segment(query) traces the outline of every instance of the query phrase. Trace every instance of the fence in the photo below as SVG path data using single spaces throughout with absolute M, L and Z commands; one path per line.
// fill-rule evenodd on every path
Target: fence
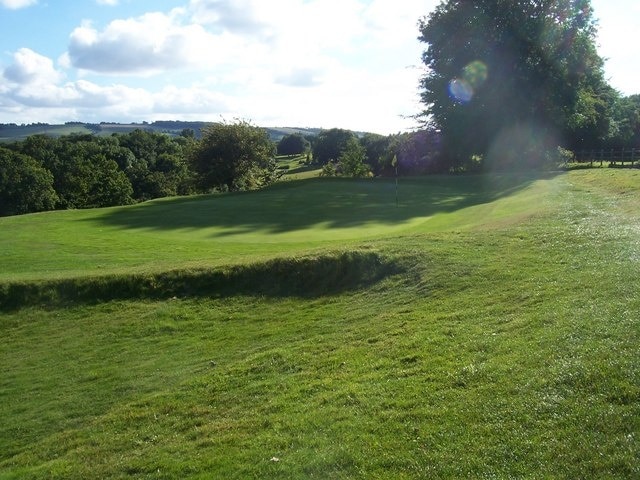
M 640 149 L 636 148 L 611 148 L 609 149 L 598 149 L 575 151 L 575 161 L 579 163 L 590 163 L 599 162 L 601 166 L 604 162 L 608 162 L 613 165 L 619 164 L 623 166 L 627 163 L 633 166 L 636 162 L 640 162 Z

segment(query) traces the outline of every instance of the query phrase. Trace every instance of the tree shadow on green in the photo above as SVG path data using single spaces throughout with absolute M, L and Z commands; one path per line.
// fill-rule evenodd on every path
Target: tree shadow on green
M 218 227 L 223 231 L 212 234 L 217 237 L 249 233 L 258 230 L 269 233 L 282 233 L 306 229 L 321 225 L 327 228 L 352 228 L 374 223 L 385 225 L 401 224 L 418 217 L 427 217 L 440 213 L 448 213 L 468 207 L 488 203 L 514 194 L 536 181 L 556 174 L 527 173 L 523 174 L 495 175 L 440 176 L 399 179 L 397 202 L 394 179 L 313 179 L 295 182 L 284 182 L 260 191 L 168 199 L 112 210 L 90 220 L 124 228 L 139 229 L 156 229 L 161 231 Z

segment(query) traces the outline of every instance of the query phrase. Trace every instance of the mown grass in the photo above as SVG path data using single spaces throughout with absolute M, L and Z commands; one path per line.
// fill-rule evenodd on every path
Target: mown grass
M 364 239 L 308 244 L 313 249 L 355 246 L 399 267 L 370 283 L 324 291 L 310 297 L 282 294 L 298 277 L 274 278 L 281 291 L 150 299 L 132 299 L 48 309 L 27 307 L 0 316 L 3 341 L 0 345 L 0 478 L 631 478 L 640 476 L 640 354 L 638 349 L 640 310 L 640 250 L 639 171 L 584 171 L 490 188 L 493 178 L 476 178 L 483 185 L 480 202 L 465 179 L 456 179 L 458 192 L 438 207 L 413 207 L 417 213 L 432 212 L 430 219 L 413 223 L 409 214 L 391 228 L 363 233 Z M 309 229 L 311 234 L 325 234 L 316 221 L 301 222 L 282 234 Z M 113 226 L 136 233 L 133 223 L 107 217 Z M 368 223 L 354 217 L 350 229 L 367 231 Z M 154 227 L 157 236 L 178 235 L 173 227 L 167 231 Z M 415 183 L 435 190 L 437 184 L 426 179 Z M 309 203 L 293 195 L 290 208 Z M 304 266 L 311 274 L 318 264 L 310 262 Z M 271 230 L 277 219 L 262 222 Z M 204 227 L 193 226 L 194 238 Z
M 263 261 L 276 255 L 293 255 L 338 245 L 351 245 L 370 239 L 413 232 L 471 228 L 484 222 L 518 219 L 517 214 L 529 215 L 530 203 L 546 196 L 550 183 L 533 177 L 506 176 L 493 178 L 470 177 L 432 177 L 402 180 L 400 185 L 399 205 L 395 201 L 394 180 L 378 179 L 355 180 L 337 179 L 314 179 L 285 182 L 259 192 L 165 199 L 127 207 L 42 213 L 33 215 L 0 218 L 0 282 L 119 273 L 161 271 L 169 269 L 207 267 L 239 262 Z
M 321 168 L 316 165 L 311 165 L 307 163 L 307 157 L 305 153 L 301 155 L 293 156 L 282 156 L 278 158 L 278 162 L 279 168 L 284 174 L 282 178 L 284 180 L 300 180 L 318 177 L 321 170 Z

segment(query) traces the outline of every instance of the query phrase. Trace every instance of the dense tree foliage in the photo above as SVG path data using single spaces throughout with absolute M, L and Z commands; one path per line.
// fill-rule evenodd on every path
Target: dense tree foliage
M 235 123 L 221 123 L 212 125 L 202 130 L 202 139 L 196 143 L 191 153 L 190 159 L 192 168 L 197 176 L 197 188 L 204 192 L 215 190 L 228 191 L 255 189 L 271 183 L 277 179 L 277 174 L 275 156 L 275 146 L 264 129 L 255 126 L 245 121 L 239 121 Z
M 613 108 L 610 136 L 608 142 L 610 146 L 619 147 L 631 147 L 640 148 L 640 94 L 630 96 L 616 98 L 613 104 Z
M 127 134 L 106 137 L 82 134 L 77 134 L 55 138 L 42 135 L 34 135 L 16 144 L 13 148 L 37 160 L 54 175 L 54 185 L 59 196 L 58 208 L 85 208 L 93 206 L 104 206 L 127 203 L 172 195 L 189 193 L 192 189 L 193 179 L 185 158 L 190 144 L 194 140 L 181 137 L 173 138 L 166 135 L 140 130 L 136 130 Z
M 321 176 L 366 177 L 371 176 L 371 171 L 368 164 L 365 162 L 366 158 L 366 148 L 354 137 L 349 140 L 336 161 L 330 161 L 324 165 L 321 172 Z
M 53 187 L 53 176 L 48 170 L 44 168 L 34 159 L 28 156 L 0 147 L 0 216 L 20 214 L 36 211 L 52 210 L 59 200 Z
M 124 135 L 100 136 L 88 134 L 76 134 L 55 138 L 43 135 L 33 135 L 21 141 L 6 145 L 6 150 L 21 159 L 20 163 L 27 171 L 39 173 L 37 177 L 20 174 L 20 179 L 11 181 L 14 187 L 4 184 L 0 186 L 0 196 L 20 195 L 21 208 L 10 210 L 15 213 L 24 213 L 55 208 L 85 208 L 121 205 L 153 198 L 193 192 L 193 177 L 186 160 L 186 154 L 195 140 L 191 138 L 173 137 L 162 134 L 138 130 Z M 54 195 L 43 194 L 43 200 L 39 203 L 29 196 L 41 191 L 39 180 L 50 177 Z M 1 172 L 5 179 L 16 173 L 3 164 Z M 31 192 L 28 186 L 27 177 L 33 183 Z M 4 207 L 3 214 L 10 214 L 8 209 Z
M 312 147 L 313 159 L 315 164 L 324 165 L 331 161 L 337 161 L 340 156 L 349 144 L 350 140 L 357 138 L 354 133 L 348 130 L 333 128 L 334 129 L 324 130 L 319 133 Z
M 462 166 L 476 153 L 506 163 L 525 157 L 526 150 L 553 147 L 559 143 L 575 146 L 590 139 L 605 137 L 608 133 L 609 103 L 606 96 L 612 93 L 603 77 L 603 62 L 597 54 L 594 40 L 596 31 L 589 0 L 451 0 L 442 2 L 428 17 L 420 21 L 420 40 L 427 45 L 422 58 L 428 70 L 422 79 L 422 100 L 425 106 L 424 117 L 443 132 L 444 150 L 454 168 Z M 511 158 L 508 151 L 502 151 L 504 138 L 509 138 L 510 146 L 519 153 Z
M 346 142 L 337 159 L 331 160 L 322 166 L 321 176 L 348 176 L 352 177 L 375 176 L 393 176 L 397 172 L 401 175 L 421 175 L 437 173 L 448 173 L 454 171 L 441 153 L 441 134 L 433 129 L 425 129 L 416 131 L 386 136 L 368 133 L 358 139 L 354 133 Z M 398 166 L 392 164 L 395 157 Z
M 350 177 L 366 177 L 371 175 L 371 171 L 366 161 L 366 150 L 357 139 L 351 139 L 337 161 L 342 175 Z
M 118 145 L 108 139 L 85 135 L 76 134 L 54 139 L 40 134 L 28 138 L 14 147 L 20 152 L 33 158 L 53 175 L 54 187 L 58 197 L 56 208 L 87 208 L 126 204 L 131 202 L 132 187 L 129 181 L 116 160 L 116 154 L 123 154 L 113 148 Z
M 60 138 L 56 144 L 54 161 L 44 164 L 54 175 L 54 185 L 60 199 L 59 208 L 89 208 L 128 204 L 132 202 L 132 187 L 125 173 L 120 169 L 116 160 L 112 155 L 114 151 L 100 141 L 93 141 L 93 136 L 79 136 L 74 135 Z
M 393 152 L 391 150 L 391 144 L 392 136 L 387 136 L 371 133 L 367 133 L 360 138 L 360 144 L 365 148 L 365 161 L 368 165 L 374 175 L 379 175 L 383 170 L 385 165 L 389 165 L 393 156 Z
M 172 138 L 166 135 L 140 130 L 136 130 L 119 138 L 119 144 L 133 155 L 127 165 L 123 168 L 130 180 L 134 190 L 134 198 L 141 200 L 191 193 L 192 189 L 193 179 L 186 159 L 187 151 L 194 142 L 193 137 L 183 136 Z
M 445 157 L 441 153 L 441 136 L 438 132 L 431 130 L 420 130 L 415 132 L 407 133 L 396 136 L 393 141 L 392 150 L 397 159 L 398 172 L 402 175 L 419 175 L 445 173 L 449 173 L 453 171 L 451 165 L 447 162 Z
M 308 141 L 299 133 L 295 133 L 293 134 L 286 135 L 277 143 L 277 153 L 280 155 L 299 155 L 303 153 L 308 150 L 310 145 Z

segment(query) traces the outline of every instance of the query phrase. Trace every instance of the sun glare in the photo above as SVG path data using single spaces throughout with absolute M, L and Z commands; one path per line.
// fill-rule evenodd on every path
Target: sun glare
M 462 70 L 460 77 L 455 78 L 450 81 L 448 86 L 450 97 L 455 101 L 462 103 L 467 103 L 471 101 L 476 92 L 486 81 L 488 77 L 488 68 L 486 64 L 478 60 L 476 60 L 466 65 Z

